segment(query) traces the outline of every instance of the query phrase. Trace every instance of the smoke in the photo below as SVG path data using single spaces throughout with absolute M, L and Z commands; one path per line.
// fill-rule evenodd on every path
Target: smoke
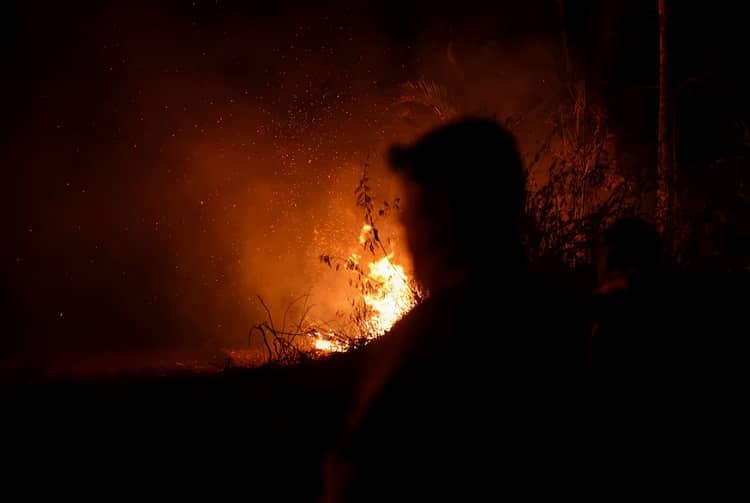
M 555 56 L 539 38 L 502 43 L 477 40 L 463 27 L 417 31 L 406 46 L 371 18 L 344 9 L 313 13 L 304 6 L 277 17 L 277 12 L 243 14 L 239 8 L 213 14 L 183 6 L 159 9 L 130 4 L 112 8 L 58 12 L 63 27 L 30 23 L 30 31 L 48 42 L 34 50 L 46 56 L 33 64 L 32 100 L 13 129 L 11 148 L 3 152 L 4 165 L 10 166 L 9 243 L 2 257 L 8 268 L 6 287 L 12 330 L 1 351 L 47 365 L 64 353 L 131 352 L 181 348 L 208 351 L 247 345 L 248 328 L 264 316 L 255 295 L 262 295 L 276 314 L 299 295 L 310 294 L 321 319 L 346 306 L 346 277 L 324 267 L 317 258 L 322 253 L 346 256 L 356 249 L 362 217 L 352 194 L 366 162 L 380 200 L 395 198 L 399 188 L 383 163 L 382 154 L 390 142 L 407 140 L 438 121 L 435 116 L 399 102 L 403 83 L 423 78 L 445 86 L 462 111 L 507 117 L 534 106 L 552 85 Z M 398 239 L 399 229 L 391 219 L 387 232 Z

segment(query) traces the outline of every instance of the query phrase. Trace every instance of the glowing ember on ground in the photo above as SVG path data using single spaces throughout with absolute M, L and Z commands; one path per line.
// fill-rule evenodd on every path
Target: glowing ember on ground
M 315 333 L 314 348 L 319 351 L 328 353 L 333 352 L 342 352 L 347 349 L 347 345 L 337 339 L 335 333 L 331 332 L 325 336 L 319 332 Z
M 335 351 L 334 341 L 327 339 L 316 338 L 314 345 L 315 349 L 320 351 L 329 352 Z
M 417 303 L 417 296 L 412 281 L 408 276 L 401 265 L 394 262 L 394 254 L 392 252 L 386 256 L 368 263 L 362 270 L 366 273 L 362 298 L 367 309 L 364 324 L 367 340 L 375 339 L 390 330 L 394 324 L 413 308 Z M 317 331 L 314 343 L 315 349 L 325 352 L 338 352 L 347 350 L 349 345 L 334 333 L 323 334 Z M 370 225 L 364 224 L 358 241 L 363 247 L 368 240 L 368 236 L 373 230 Z M 350 261 L 354 264 L 359 265 L 362 257 L 356 254 L 351 254 Z

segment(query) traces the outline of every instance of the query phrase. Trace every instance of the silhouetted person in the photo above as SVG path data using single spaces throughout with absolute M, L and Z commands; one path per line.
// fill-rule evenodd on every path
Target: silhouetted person
M 594 295 L 594 324 L 592 328 L 591 351 L 592 364 L 595 368 L 616 373 L 651 369 L 667 363 L 663 359 L 665 332 L 666 305 L 669 299 L 661 298 L 661 239 L 655 228 L 640 218 L 625 218 L 616 222 L 604 231 L 595 261 L 597 277 L 597 285 Z
M 574 366 L 563 302 L 530 272 L 520 243 L 517 226 L 524 199 L 524 180 L 521 161 L 513 137 L 493 120 L 469 119 L 442 126 L 410 146 L 392 148 L 391 163 L 403 180 L 405 193 L 401 211 L 417 280 L 429 291 L 429 297 L 404 318 L 390 332 L 366 348 L 370 358 L 356 406 L 349 419 L 346 432 L 326 463 L 325 502 L 483 500 L 502 487 L 504 493 L 522 487 L 527 496 L 553 487 L 558 495 L 562 488 L 550 478 L 566 471 L 557 458 L 567 451 L 559 446 L 562 439 L 576 438 L 566 428 L 568 400 L 561 402 L 560 394 L 570 392 L 565 374 Z

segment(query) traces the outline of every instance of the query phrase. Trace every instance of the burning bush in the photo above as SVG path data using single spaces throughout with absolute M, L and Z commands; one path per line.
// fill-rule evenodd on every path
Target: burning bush
M 390 203 L 386 201 L 377 210 L 366 165 L 355 193 L 357 206 L 362 209 L 364 221 L 358 240 L 363 254 L 354 253 L 345 258 L 327 254 L 320 255 L 320 261 L 332 269 L 350 274 L 349 284 L 357 294 L 349 300 L 349 311 L 337 313 L 340 322 L 335 325 L 310 318 L 309 295 L 303 296 L 291 303 L 286 309 L 280 326 L 275 326 L 270 310 L 259 296 L 260 301 L 266 313 L 267 319 L 251 329 L 250 337 L 257 333 L 262 339 L 267 355 L 266 362 L 271 363 L 292 363 L 323 354 L 346 351 L 363 345 L 385 333 L 420 301 L 424 294 L 395 258 L 395 253 L 390 240 L 382 240 L 378 220 L 399 209 L 399 199 Z M 295 321 L 288 321 L 289 314 L 296 304 L 301 304 L 301 313 Z

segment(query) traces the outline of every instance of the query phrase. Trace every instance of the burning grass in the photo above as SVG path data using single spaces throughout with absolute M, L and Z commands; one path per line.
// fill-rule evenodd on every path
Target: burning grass
M 313 318 L 309 295 L 302 296 L 287 306 L 280 325 L 275 324 L 270 310 L 262 298 L 258 297 L 267 319 L 250 330 L 251 340 L 256 334 L 261 338 L 266 354 L 266 363 L 287 364 L 336 352 L 343 352 L 363 345 L 389 331 L 394 324 L 418 304 L 424 295 L 413 278 L 409 276 L 403 265 L 396 260 L 396 252 L 389 242 L 382 241 L 376 217 L 386 217 L 390 212 L 399 210 L 399 199 L 385 203 L 377 211 L 365 164 L 365 168 L 355 193 L 357 206 L 363 210 L 365 222 L 362 227 L 358 239 L 362 252 L 343 257 L 326 254 L 320 255 L 320 261 L 334 271 L 350 274 L 349 284 L 355 293 L 354 297 L 348 299 L 349 311 L 339 312 L 336 326 Z M 293 321 L 289 320 L 292 310 L 299 312 Z

